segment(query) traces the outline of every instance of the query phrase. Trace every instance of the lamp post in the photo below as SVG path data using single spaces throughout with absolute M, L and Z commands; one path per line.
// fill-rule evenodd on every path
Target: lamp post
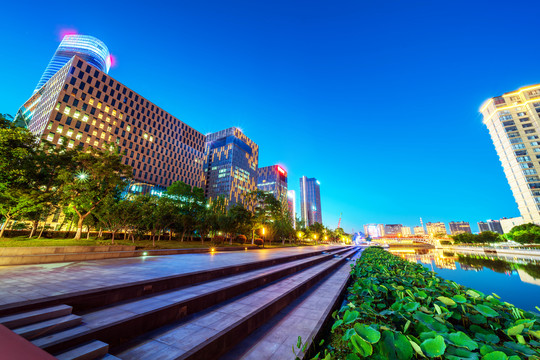
M 265 241 L 265 229 L 263 225 L 262 229 L 263 241 L 263 249 L 265 245 L 265 243 L 264 245 Z

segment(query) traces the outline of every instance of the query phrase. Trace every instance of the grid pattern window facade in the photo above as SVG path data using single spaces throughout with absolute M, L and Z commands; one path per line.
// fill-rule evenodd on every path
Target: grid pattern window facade
M 308 178 L 304 175 L 300 180 L 301 204 L 301 211 L 302 219 L 306 226 L 310 226 L 317 222 L 322 224 L 322 215 L 320 195 L 320 185 L 316 178 Z

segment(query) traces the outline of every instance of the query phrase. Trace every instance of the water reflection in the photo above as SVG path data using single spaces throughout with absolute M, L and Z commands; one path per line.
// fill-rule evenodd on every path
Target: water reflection
M 437 249 L 389 249 L 392 253 L 412 262 L 419 263 L 433 271 L 437 272 L 442 277 L 479 290 L 487 294 L 494 292 L 507 301 L 519 307 L 529 310 L 535 310 L 535 306 L 540 303 L 540 257 L 521 255 L 514 257 L 489 254 L 458 253 L 452 251 Z

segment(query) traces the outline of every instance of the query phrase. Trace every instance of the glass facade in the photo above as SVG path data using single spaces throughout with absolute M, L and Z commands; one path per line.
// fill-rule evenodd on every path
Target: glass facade
M 205 163 L 204 167 L 206 184 L 205 189 L 205 195 L 211 201 L 223 196 L 225 200 L 227 208 L 239 203 L 243 204 L 247 209 L 252 210 L 255 205 L 254 200 L 251 195 L 257 188 L 258 154 L 259 150 L 257 145 L 237 128 L 233 127 L 206 136 L 205 155 Z
M 314 178 L 308 178 L 304 176 L 300 178 L 301 206 L 301 215 L 306 227 L 312 225 L 317 222 L 322 224 L 322 215 L 320 193 L 320 184 L 318 180 Z
M 36 87 L 34 93 L 38 92 L 48 80 L 76 55 L 94 67 L 108 74 L 111 64 L 109 51 L 106 45 L 101 41 L 94 37 L 86 35 L 66 35 L 63 39 L 49 63 L 46 69 Z
M 466 233 L 472 233 L 469 222 L 459 221 L 461 222 L 450 222 L 449 224 L 451 235 L 456 235 Z
M 272 193 L 276 199 L 278 199 L 283 205 L 287 205 L 287 198 L 288 182 L 287 173 L 281 166 L 277 165 L 273 165 L 260 168 L 258 168 L 258 182 L 257 186 L 260 191 L 267 193 Z

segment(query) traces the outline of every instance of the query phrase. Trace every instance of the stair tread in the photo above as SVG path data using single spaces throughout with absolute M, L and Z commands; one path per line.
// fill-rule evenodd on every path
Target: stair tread
M 299 285 L 334 265 L 341 260 L 332 258 L 321 264 L 316 265 L 283 280 L 258 290 L 253 293 L 244 296 L 228 304 L 219 306 L 207 313 L 166 331 L 156 333 L 152 338 L 130 348 L 118 355 L 122 358 L 143 358 L 145 354 L 154 353 L 162 354 L 159 359 L 171 359 L 182 358 L 188 352 L 224 332 L 229 328 L 252 317 L 261 309 L 276 301 L 288 292 L 292 291 Z
M 98 340 L 93 341 L 85 344 L 56 355 L 58 360 L 78 360 L 95 359 L 100 356 L 105 356 L 108 351 L 109 345 L 105 343 Z
M 317 336 L 326 319 L 331 312 L 336 301 L 347 282 L 350 272 L 349 263 L 345 263 L 331 275 L 310 294 L 291 309 L 287 308 L 283 310 L 283 315 L 273 326 L 259 329 L 235 349 L 221 358 L 220 360 L 238 359 L 249 360 L 258 360 L 287 358 L 291 356 L 291 347 L 296 345 L 299 336 L 310 346 L 312 339 Z M 353 260 L 357 259 L 356 255 Z
M 42 321 L 70 314 L 72 310 L 72 307 L 67 305 L 58 305 L 51 307 L 45 308 L 16 314 L 0 317 L 0 324 L 1 324 L 11 329 L 15 327 L 21 327 L 35 322 Z
M 35 339 L 31 342 L 39 347 L 44 348 L 70 337 L 77 336 L 87 333 L 99 328 L 105 327 L 118 322 L 125 321 L 131 318 L 169 306 L 221 289 L 234 285 L 243 283 L 248 279 L 265 276 L 273 272 L 300 264 L 312 261 L 317 258 L 326 257 L 330 260 L 333 256 L 330 254 L 326 254 L 293 261 L 243 273 L 176 290 L 171 290 L 164 293 L 150 296 L 146 298 L 111 306 L 101 310 L 82 315 L 82 324 L 73 328 Z
M 17 334 L 26 338 L 37 336 L 41 334 L 49 333 L 50 331 L 64 329 L 68 326 L 73 326 L 80 323 L 83 319 L 79 316 L 71 314 L 64 316 L 40 322 L 28 325 L 14 329 L 13 331 Z

